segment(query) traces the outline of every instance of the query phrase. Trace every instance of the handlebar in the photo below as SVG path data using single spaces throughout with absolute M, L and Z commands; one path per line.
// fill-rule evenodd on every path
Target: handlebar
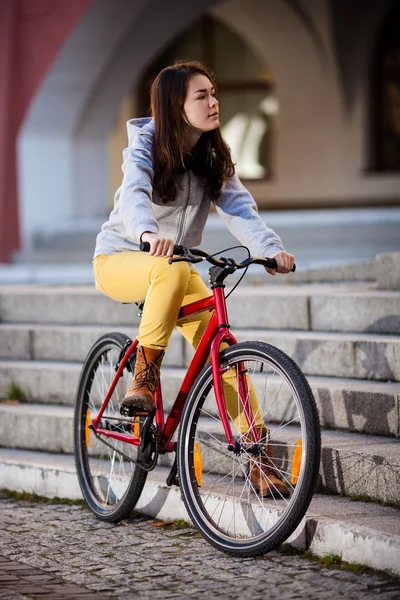
M 174 248 L 173 254 L 178 256 L 168 260 L 170 264 L 183 261 L 195 264 L 206 260 L 213 265 L 223 267 L 228 264 L 232 266 L 236 269 L 242 269 L 247 267 L 252 264 L 258 264 L 271 269 L 277 269 L 278 266 L 275 258 L 248 258 L 241 262 L 237 262 L 231 258 L 218 259 L 203 250 L 195 248 L 189 249 L 181 245 L 175 245 Z M 140 251 L 145 252 L 149 252 L 150 248 L 150 244 L 147 242 L 140 242 Z M 292 272 L 296 271 L 296 265 L 293 265 Z

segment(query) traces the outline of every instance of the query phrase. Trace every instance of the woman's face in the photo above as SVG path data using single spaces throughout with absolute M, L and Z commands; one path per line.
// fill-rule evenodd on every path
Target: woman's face
M 219 127 L 219 110 L 214 88 L 208 77 L 202 74 L 195 74 L 189 81 L 186 98 L 184 105 L 184 116 L 191 127 L 202 132 L 210 131 Z

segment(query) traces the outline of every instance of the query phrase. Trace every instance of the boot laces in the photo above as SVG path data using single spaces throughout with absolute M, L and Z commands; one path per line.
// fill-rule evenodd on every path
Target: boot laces
M 160 370 L 157 364 L 153 362 L 148 362 L 146 367 L 136 374 L 135 379 L 137 381 L 144 385 L 147 385 L 149 389 L 153 392 L 155 391 L 157 384 Z

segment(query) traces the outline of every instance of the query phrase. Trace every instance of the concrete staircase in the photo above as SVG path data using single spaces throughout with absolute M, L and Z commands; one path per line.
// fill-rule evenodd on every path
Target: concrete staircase
M 343 558 L 400 574 L 400 289 L 377 289 L 384 287 L 399 288 L 390 267 L 390 276 L 379 275 L 378 282 L 353 281 L 320 284 L 300 283 L 296 285 L 255 285 L 239 287 L 228 301 L 230 320 L 238 341 L 257 339 L 276 345 L 293 357 L 307 375 L 318 405 L 323 432 L 319 492 L 312 506 L 317 515 L 312 516 L 328 533 L 315 537 L 316 526 L 305 544 L 318 553 L 335 552 L 343 554 Z M 80 497 L 72 460 L 72 424 L 75 390 L 83 359 L 94 341 L 106 331 L 122 331 L 133 337 L 139 321 L 136 306 L 117 304 L 89 287 L 0 286 L 0 397 L 5 398 L 13 383 L 25 389 L 29 403 L 0 402 L 0 487 L 49 495 Z M 179 386 L 192 352 L 178 334 L 173 334 L 163 366 L 163 395 L 168 409 Z M 148 493 L 166 487 L 162 466 L 150 475 Z M 344 553 L 337 545 L 347 544 L 350 529 L 354 545 Z M 180 516 L 170 499 L 169 519 Z M 167 517 L 165 500 L 161 511 L 154 513 Z M 354 547 L 361 549 L 354 555 Z

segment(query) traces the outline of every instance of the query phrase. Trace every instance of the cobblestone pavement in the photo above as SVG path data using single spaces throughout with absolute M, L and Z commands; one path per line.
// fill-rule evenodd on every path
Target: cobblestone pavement
M 34 567 L 0 556 L 0 600 L 28 598 L 36 599 L 45 596 L 47 600 L 85 599 L 100 600 L 100 598 L 107 600 L 108 596 L 102 595 L 95 591 L 89 590 L 81 586 L 68 582 L 56 577 L 50 573 L 46 573 Z
M 23 590 L 9 580 L 0 581 L 0 600 L 22 600 L 26 598 L 74 598 L 160 598 L 250 598 L 254 600 L 263 598 L 284 600 L 305 598 L 315 600 L 344 598 L 348 600 L 377 599 L 387 600 L 400 598 L 400 581 L 382 575 L 361 573 L 326 568 L 314 561 L 296 556 L 275 552 L 258 559 L 237 559 L 222 554 L 215 550 L 191 528 L 175 529 L 171 526 L 154 527 L 152 519 L 139 517 L 114 525 L 98 521 L 87 509 L 79 506 L 55 505 L 14 500 L 0 497 L 0 567 L 9 558 L 18 572 L 18 562 L 35 568 L 28 570 L 28 576 L 38 577 L 37 584 L 44 592 L 30 586 L 34 579 Z M 64 580 L 65 588 L 59 583 Z M 89 590 L 98 592 L 90 595 Z

